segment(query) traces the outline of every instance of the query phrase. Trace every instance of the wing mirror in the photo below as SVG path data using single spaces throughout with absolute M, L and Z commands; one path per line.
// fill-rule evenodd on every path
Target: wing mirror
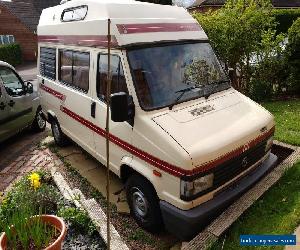
M 124 92 L 118 92 L 120 93 L 115 93 L 110 96 L 111 116 L 111 120 L 115 122 L 122 122 L 127 121 L 132 125 L 133 125 L 133 121 L 135 108 L 134 105 L 133 101 L 132 96 L 130 96 Z
M 28 92 L 29 94 L 33 93 L 33 84 L 31 82 L 27 82 L 25 90 L 27 94 Z

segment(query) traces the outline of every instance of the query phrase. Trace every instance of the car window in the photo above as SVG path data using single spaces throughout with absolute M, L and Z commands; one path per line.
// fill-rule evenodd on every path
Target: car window
M 115 93 L 122 92 L 128 93 L 128 91 L 124 74 L 121 60 L 119 56 L 115 55 L 111 55 L 111 72 L 112 76 L 111 83 L 111 94 Z M 108 55 L 106 54 L 100 54 L 99 57 L 98 68 L 97 89 L 97 94 L 100 99 L 106 102 L 107 75 L 107 71 L 108 71 L 107 65 L 108 61 Z
M 16 74 L 12 69 L 5 67 L 0 67 L 0 77 L 7 92 L 10 96 L 19 96 L 24 94 L 24 90 L 23 83 L 20 77 L 16 75 Z

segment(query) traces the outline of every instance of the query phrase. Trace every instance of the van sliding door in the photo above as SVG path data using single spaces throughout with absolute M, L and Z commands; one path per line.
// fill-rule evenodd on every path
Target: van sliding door
M 93 101 L 91 97 L 90 78 L 90 64 L 90 52 L 67 50 L 59 50 L 59 85 L 57 91 L 64 94 L 63 103 L 60 109 L 60 115 L 59 120 L 62 130 L 81 146 L 90 153 L 93 154 L 95 150 L 93 136 L 93 132 L 90 125 L 93 121 L 93 118 L 90 114 L 90 108 Z

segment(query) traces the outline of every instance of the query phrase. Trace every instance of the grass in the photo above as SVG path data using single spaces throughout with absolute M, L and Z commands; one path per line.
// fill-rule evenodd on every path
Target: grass
M 300 161 L 284 174 L 277 184 L 268 191 L 245 212 L 230 228 L 216 243 L 211 246 L 211 250 L 218 250 L 223 249 L 227 250 L 248 249 L 283 249 L 283 246 L 244 247 L 240 246 L 239 238 L 241 234 L 292 234 L 297 226 L 300 224 L 300 192 L 297 191 L 300 189 Z M 280 101 L 268 102 L 261 104 L 274 115 L 276 124 L 275 139 L 281 141 L 291 144 L 300 146 L 300 100 L 293 100 L 289 101 Z
M 254 249 L 254 247 L 241 247 L 239 241 L 240 234 L 292 234 L 297 226 L 300 224 L 300 192 L 297 191 L 300 190 L 300 161 L 286 172 L 276 185 L 266 192 L 264 196 L 256 202 L 231 226 L 230 230 L 217 241 L 211 248 L 213 250 L 217 250 L 222 249 L 223 242 L 224 244 L 223 249 L 228 250 L 243 249 Z M 255 247 L 255 250 L 261 249 L 265 250 L 268 249 L 283 249 L 283 247 L 265 247 Z
M 263 103 L 262 105 L 267 109 L 275 116 L 276 126 L 275 139 L 284 142 L 291 144 L 300 146 L 300 100 L 282 101 L 278 101 Z

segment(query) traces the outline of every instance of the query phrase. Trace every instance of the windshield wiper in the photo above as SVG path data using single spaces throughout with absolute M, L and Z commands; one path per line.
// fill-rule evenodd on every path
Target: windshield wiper
M 215 93 L 216 88 L 220 85 L 219 84 L 225 83 L 229 82 L 228 78 L 227 80 L 222 80 L 211 82 L 209 85 L 211 89 L 211 91 L 210 91 L 204 95 L 205 99 L 208 99 L 211 94 Z
M 190 91 L 194 89 L 198 89 L 200 87 L 191 86 L 193 87 L 190 87 L 176 91 L 175 93 L 180 93 L 180 94 L 176 99 L 174 103 L 173 103 L 169 106 L 169 110 L 173 110 L 172 109 L 174 106 L 175 105 L 178 103 L 185 93 Z

